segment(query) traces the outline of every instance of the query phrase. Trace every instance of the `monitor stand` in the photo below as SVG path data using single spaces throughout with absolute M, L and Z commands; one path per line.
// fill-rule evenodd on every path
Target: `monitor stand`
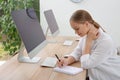
M 19 62 L 26 63 L 37 63 L 40 59 L 40 57 L 33 57 L 32 59 L 29 57 L 24 56 L 23 52 L 24 53 L 25 52 L 25 48 L 23 43 L 22 42 L 18 56 L 18 58 L 17 58 Z
M 52 33 L 50 37 L 52 38 L 47 39 L 49 28 L 50 27 L 47 27 L 46 34 L 46 38 L 48 43 L 58 43 L 56 42 L 58 41 L 54 40 L 54 36 L 52 36 Z

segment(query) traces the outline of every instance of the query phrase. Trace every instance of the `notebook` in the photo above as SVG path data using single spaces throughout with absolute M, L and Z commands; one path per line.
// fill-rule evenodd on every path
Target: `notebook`
M 58 67 L 56 67 L 55 66 L 54 71 L 63 73 L 71 75 L 74 75 L 79 73 L 83 71 L 83 68 L 79 68 L 70 66 L 64 66 L 60 68 Z
M 41 64 L 41 66 L 48 67 L 55 67 L 56 63 L 57 63 L 57 59 L 53 57 L 47 57 Z

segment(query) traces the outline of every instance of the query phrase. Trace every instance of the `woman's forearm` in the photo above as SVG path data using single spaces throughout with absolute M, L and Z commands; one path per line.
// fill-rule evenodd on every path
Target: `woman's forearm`
M 85 54 L 89 54 L 91 52 L 92 40 L 93 39 L 87 39 L 86 42 L 83 53 L 83 56 Z
M 69 56 L 68 59 L 68 64 L 71 64 L 75 62 L 76 61 L 74 57 L 73 56 Z

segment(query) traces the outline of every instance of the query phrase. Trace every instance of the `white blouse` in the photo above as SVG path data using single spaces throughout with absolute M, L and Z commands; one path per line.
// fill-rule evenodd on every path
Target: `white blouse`
M 82 57 L 82 53 L 84 52 L 82 52 L 84 48 L 86 39 L 86 36 L 81 39 L 78 44 L 78 45 L 70 55 L 74 57 L 77 60 L 75 61 L 80 61 L 81 63 L 81 67 L 85 68 L 83 69 L 88 69 L 88 75 L 90 79 L 91 80 L 120 80 L 120 56 L 117 55 L 117 51 L 116 47 L 115 47 L 113 42 L 111 38 L 108 34 L 104 32 L 101 29 L 99 30 L 100 34 L 99 38 L 93 41 L 91 49 L 91 53 L 89 54 L 83 55 Z

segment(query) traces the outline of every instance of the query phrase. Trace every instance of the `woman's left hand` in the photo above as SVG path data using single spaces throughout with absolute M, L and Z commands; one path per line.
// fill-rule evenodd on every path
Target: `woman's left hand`
M 94 40 L 98 38 L 99 36 L 99 30 L 92 25 L 89 26 L 91 26 L 89 31 L 87 35 L 87 38 L 91 40 Z
M 87 37 L 85 47 L 83 52 L 84 54 L 82 55 L 87 54 L 91 53 L 91 51 L 92 41 L 97 39 L 99 36 L 99 30 L 92 25 L 90 25 L 90 29 L 87 35 Z

